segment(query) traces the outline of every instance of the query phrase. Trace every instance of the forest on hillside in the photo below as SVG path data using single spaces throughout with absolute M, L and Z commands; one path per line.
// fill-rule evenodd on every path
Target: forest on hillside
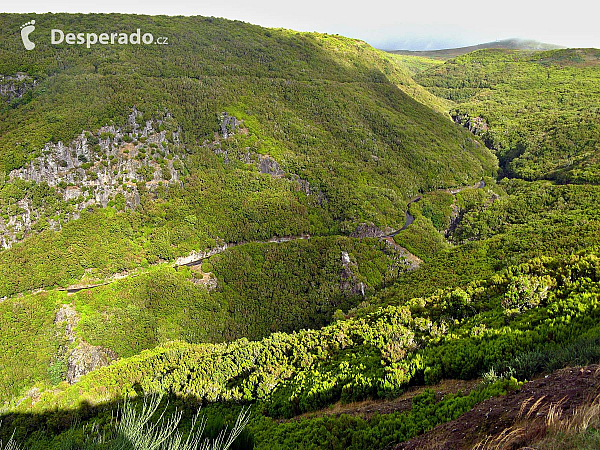
M 359 40 L 333 35 L 266 28 L 226 19 L 108 14 L 43 14 L 36 19 L 36 50 L 25 52 L 15 31 L 27 16 L 0 13 L 0 450 L 33 449 L 188 448 L 390 449 L 473 412 L 486 400 L 526 392 L 530 381 L 568 367 L 600 362 L 600 242 L 599 129 L 600 50 L 592 49 L 521 50 L 483 49 L 445 60 L 384 53 Z M 47 44 L 51 28 L 99 30 L 139 28 L 170 39 L 170 46 L 76 46 Z M 586 426 L 537 438 L 566 439 L 572 448 L 592 448 L 600 441 L 592 420 Z M 504 423 L 506 435 L 521 423 Z

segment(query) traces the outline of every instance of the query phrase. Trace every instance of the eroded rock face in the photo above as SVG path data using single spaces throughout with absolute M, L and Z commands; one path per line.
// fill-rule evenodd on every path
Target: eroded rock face
M 36 82 L 33 78 L 26 74 L 18 71 L 16 74 L 11 76 L 7 75 L 0 75 L 0 99 L 5 101 L 8 103 L 14 99 L 23 97 L 24 94 L 35 86 Z
M 280 167 L 278 163 L 274 159 L 268 155 L 258 155 L 258 168 L 260 172 L 264 174 L 268 174 L 275 177 L 282 177 L 286 174 Z
M 221 113 L 221 124 L 220 128 L 222 137 L 225 139 L 235 134 L 236 130 L 241 124 L 242 122 L 238 120 L 235 116 L 232 116 L 225 112 Z
M 77 343 L 76 347 L 69 352 L 70 345 L 66 345 L 61 348 L 60 353 L 56 358 L 63 359 L 68 355 L 67 364 L 66 380 L 71 384 L 75 383 L 84 375 L 96 369 L 107 365 L 117 359 L 117 354 L 112 350 L 98 346 L 93 346 L 77 337 L 75 330 L 80 318 L 73 305 L 67 304 L 63 304 L 58 310 L 55 316 L 54 323 L 60 327 L 64 326 L 64 334 L 69 344 Z
M 85 342 L 81 342 L 71 353 L 68 359 L 67 368 L 67 373 L 66 377 L 69 384 L 75 384 L 81 377 L 94 370 L 107 365 L 118 357 L 116 353 L 109 349 L 98 346 L 93 346 Z
M 218 245 L 211 249 L 206 251 L 192 251 L 189 255 L 184 257 L 180 257 L 175 260 L 174 266 L 179 266 L 188 265 L 194 263 L 200 262 L 204 259 L 209 258 L 209 257 L 222 252 L 233 245 L 221 241 Z
M 177 172 L 173 167 L 173 160 L 180 158 L 176 148 L 179 144 L 178 131 L 166 137 L 167 131 L 159 131 L 155 128 L 171 117 L 167 112 L 163 118 L 156 121 L 149 120 L 143 128 L 134 121 L 141 114 L 135 110 L 128 119 L 135 124 L 124 128 L 109 126 L 103 127 L 95 134 L 84 132 L 68 145 L 61 143 L 47 143 L 42 151 L 43 155 L 21 169 L 12 170 L 9 178 L 18 178 L 47 184 L 52 187 L 60 187 L 62 183 L 69 185 L 64 190 L 65 200 L 74 198 L 72 193 L 66 193 L 69 189 L 75 188 L 87 193 L 84 196 L 99 203 L 106 191 L 129 193 L 122 185 L 132 183 L 143 182 L 149 184 L 160 181 L 171 181 L 177 178 Z M 165 165 L 163 171 L 160 162 Z
M 31 399 L 31 403 L 34 404 L 38 402 L 41 398 L 41 391 L 39 387 L 33 387 L 25 393 L 25 396 L 16 401 L 16 406 L 19 406 L 24 401 L 28 399 Z M 7 403 L 6 401 L 5 404 Z M 10 447 L 5 447 L 8 448 Z
M 180 184 L 178 167 L 183 165 L 181 161 L 185 153 L 179 139 L 180 131 L 170 113 L 166 111 L 143 123 L 141 113 L 134 108 L 124 127 L 106 126 L 94 133 L 84 132 L 67 145 L 62 142 L 46 144 L 41 155 L 22 168 L 14 170 L 9 174 L 8 184 L 18 179 L 49 185 L 63 201 L 58 211 L 48 211 L 34 207 L 30 199 L 24 198 L 9 207 L 8 220 L 0 215 L 0 243 L 4 249 L 22 239 L 34 229 L 39 220 L 46 216 L 44 224 L 39 229 L 50 228 L 58 231 L 64 223 L 79 218 L 82 210 L 94 206 L 107 207 L 110 202 L 122 196 L 119 205 L 126 208 L 134 208 L 141 202 L 137 184 L 143 184 L 151 193 L 160 185 Z
M 360 223 L 356 228 L 350 235 L 351 237 L 360 238 L 378 238 L 384 236 L 384 232 L 372 223 Z
M 476 135 L 480 135 L 489 130 L 489 127 L 485 119 L 479 116 L 475 117 L 471 117 L 465 113 L 460 113 L 456 112 L 452 116 L 455 122 L 467 128 L 471 132 Z
M 64 323 L 65 327 L 65 335 L 70 343 L 74 342 L 76 338 L 75 333 L 75 328 L 79 320 L 79 316 L 73 306 L 67 304 L 63 304 L 57 312 L 55 316 L 54 323 L 59 325 Z
M 351 294 L 365 296 L 366 285 L 362 282 L 358 282 L 357 278 L 352 269 L 357 269 L 356 263 L 351 262 L 350 256 L 347 252 L 343 251 L 341 253 L 341 259 L 342 265 L 340 289 Z

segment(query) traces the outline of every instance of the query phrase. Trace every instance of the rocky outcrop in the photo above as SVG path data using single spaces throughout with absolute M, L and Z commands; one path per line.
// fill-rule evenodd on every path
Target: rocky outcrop
M 173 264 L 174 267 L 186 265 L 189 266 L 194 266 L 200 264 L 205 259 L 222 252 L 229 248 L 241 245 L 248 243 L 243 241 L 235 243 L 227 243 L 222 241 L 214 247 L 205 251 L 193 251 L 187 256 L 177 258 Z M 274 237 L 264 241 L 251 241 L 258 243 L 281 243 L 301 239 L 310 239 L 310 234 L 302 234 L 295 236 L 282 236 Z
M 398 268 L 404 271 L 413 271 L 418 269 L 423 262 L 420 258 L 410 252 L 405 248 L 401 246 L 395 242 L 393 236 L 387 236 L 382 238 L 384 242 L 396 251 L 399 259 L 398 264 Z
M 121 127 L 113 125 L 103 127 L 95 133 L 84 132 L 67 145 L 62 142 L 46 144 L 41 155 L 22 168 L 14 170 L 9 174 L 9 183 L 19 179 L 47 185 L 63 200 L 59 211 L 48 211 L 33 207 L 29 198 L 20 199 L 12 208 L 13 213 L 7 217 L 0 217 L 0 242 L 5 249 L 25 237 L 40 219 L 47 217 L 43 228 L 60 229 L 65 222 L 79 218 L 82 210 L 91 206 L 107 207 L 113 200 L 118 207 L 135 208 L 140 202 L 139 184 L 144 185 L 147 190 L 154 191 L 160 184 L 167 185 L 180 182 L 177 167 L 181 166 L 184 152 L 179 140 L 180 130 L 169 111 L 158 114 L 152 119 L 143 121 L 141 113 L 134 108 L 125 125 Z M 123 201 L 117 201 L 120 195 Z
M 210 272 L 204 272 L 201 264 L 191 267 L 192 277 L 192 281 L 195 285 L 203 287 L 210 291 L 216 289 L 218 285 L 217 279 L 214 273 Z
M 264 174 L 268 174 L 274 177 L 281 177 L 285 176 L 285 172 L 281 169 L 279 165 L 271 156 L 267 155 L 258 155 L 258 168 L 260 172 Z
M 79 317 L 75 309 L 72 305 L 64 304 L 59 308 L 55 316 L 54 323 L 55 324 L 60 326 L 64 324 L 65 328 L 64 334 L 67 339 L 69 343 L 73 343 L 76 338 L 75 333 L 75 329 L 79 320 Z
M 35 86 L 36 82 L 34 79 L 25 73 L 17 72 L 14 76 L 0 75 L 0 99 L 8 103 L 17 98 L 22 98 L 24 94 Z
M 470 117 L 469 114 L 456 111 L 452 114 L 453 120 L 457 123 L 467 128 L 471 132 L 476 135 L 480 135 L 488 131 L 489 127 L 485 119 L 479 116 L 475 117 Z
M 172 133 L 168 140 L 166 131 L 158 131 L 155 127 L 161 125 L 172 116 L 168 113 L 161 119 L 156 121 L 148 120 L 143 128 L 134 122 L 140 113 L 134 110 L 127 127 L 105 126 L 95 133 L 84 132 L 68 145 L 61 143 L 47 143 L 42 151 L 43 155 L 21 169 L 13 170 L 10 174 L 10 178 L 18 178 L 47 184 L 52 187 L 60 187 L 64 184 L 63 195 L 65 201 L 75 198 L 77 194 L 82 194 L 88 199 L 106 206 L 108 199 L 117 192 L 122 192 L 133 201 L 133 195 L 130 190 L 123 188 L 122 184 L 131 184 L 133 188 L 137 182 L 145 183 L 150 187 L 160 181 L 177 181 L 177 172 L 173 167 L 173 162 L 180 158 L 178 132 Z
M 297 185 L 297 190 L 304 192 L 307 196 L 311 196 L 316 197 L 317 202 L 319 206 L 323 206 L 328 200 L 325 194 L 319 189 L 315 189 L 308 181 L 301 178 L 296 174 L 289 174 L 290 179 L 296 181 Z
M 222 252 L 228 248 L 236 245 L 223 242 L 212 248 L 205 251 L 192 251 L 188 256 L 182 257 L 177 258 L 174 263 L 174 266 L 193 265 L 201 263 L 205 259 L 209 257 Z
M 366 285 L 362 282 L 358 281 L 353 269 L 357 269 L 357 265 L 351 261 L 349 254 L 342 250 L 341 257 L 342 267 L 340 288 L 343 292 L 347 292 L 354 295 L 360 295 L 365 296 Z
M 350 233 L 350 236 L 356 238 L 378 238 L 384 236 L 384 232 L 372 223 L 360 223 L 352 233 Z
M 66 380 L 71 384 L 75 383 L 84 375 L 96 369 L 107 365 L 112 361 L 117 359 L 117 355 L 114 351 L 98 346 L 93 346 L 82 340 L 77 338 L 75 331 L 77 325 L 79 321 L 79 315 L 73 306 L 69 304 L 63 304 L 56 313 L 54 323 L 59 327 L 64 326 L 64 335 L 69 344 L 74 344 L 77 340 L 79 343 L 69 352 L 71 345 L 62 347 L 56 359 L 62 359 L 67 357 L 67 363 Z
M 93 346 L 85 342 L 81 342 L 71 353 L 68 358 L 66 379 L 69 384 L 74 384 L 83 376 L 92 371 L 105 366 L 117 358 L 116 353 L 109 349 L 103 348 L 99 346 Z
M 234 116 L 230 115 L 224 111 L 221 115 L 221 122 L 220 126 L 221 136 L 225 139 L 235 134 L 237 129 L 243 123 Z

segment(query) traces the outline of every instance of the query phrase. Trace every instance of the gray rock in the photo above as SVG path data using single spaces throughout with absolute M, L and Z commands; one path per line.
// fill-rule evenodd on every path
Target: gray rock
M 281 177 L 285 176 L 285 172 L 281 169 L 279 165 L 273 158 L 268 155 L 258 155 L 258 167 L 260 172 L 264 174 L 268 174 L 275 177 Z
M 352 237 L 359 238 L 363 238 L 367 237 L 372 238 L 378 238 L 384 236 L 384 232 L 372 223 L 360 223 L 356 228 L 350 235 Z
M 342 266 L 340 288 L 343 292 L 347 292 L 353 295 L 360 295 L 365 296 L 365 290 L 366 286 L 363 282 L 358 282 L 356 275 L 354 273 L 353 268 L 357 269 L 356 263 L 352 263 L 349 254 L 343 250 L 341 253 Z
M 342 251 L 341 254 L 342 263 L 345 265 L 350 264 L 351 261 L 348 253 L 344 251 Z
M 24 94 L 36 85 L 37 81 L 25 73 L 17 72 L 14 76 L 0 75 L 0 99 L 8 103 L 17 98 L 22 98 Z
M 228 113 L 224 112 L 221 115 L 221 127 L 220 125 L 221 132 L 221 136 L 225 139 L 235 134 L 236 130 L 241 123 L 235 116 L 230 116 Z
M 17 178 L 38 183 L 46 183 L 57 190 L 65 202 L 76 201 L 72 212 L 64 215 L 59 221 L 54 220 L 51 226 L 55 229 L 61 229 L 61 222 L 78 219 L 82 210 L 91 206 L 107 207 L 109 202 L 119 194 L 124 194 L 126 201 L 126 207 L 133 209 L 141 202 L 136 183 L 146 183 L 147 190 L 152 191 L 162 182 L 167 185 L 174 183 L 180 184 L 179 174 L 172 164 L 184 156 L 184 151 L 174 153 L 166 138 L 168 132 L 155 130 L 153 127 L 172 117 L 168 111 L 160 118 L 146 122 L 143 128 L 135 120 L 142 114 L 134 108 L 127 120 L 127 132 L 122 128 L 112 125 L 103 127 L 94 134 L 84 132 L 67 145 L 62 142 L 45 144 L 41 155 L 25 166 L 10 173 L 8 183 Z M 27 198 L 16 203 L 20 210 L 17 214 L 9 215 L 7 222 L 0 216 L 0 243 L 4 249 L 27 236 L 41 216 L 42 212 L 35 209 Z M 121 140 L 127 134 L 133 139 L 146 137 L 146 143 L 137 142 L 127 143 Z M 164 158 L 165 169 L 164 174 L 155 158 L 159 153 L 170 158 Z M 180 132 L 173 133 L 173 142 L 178 143 Z M 145 178 L 146 174 L 150 174 L 150 180 Z
M 67 373 L 66 377 L 69 384 L 73 384 L 80 380 L 80 378 L 88 373 L 101 367 L 107 366 L 111 362 L 117 358 L 116 353 L 109 349 L 103 348 L 99 346 L 93 346 L 85 342 L 81 342 L 71 353 L 68 359 L 67 366 Z
M 55 316 L 54 323 L 58 325 L 65 324 L 65 335 L 70 343 L 74 342 L 76 338 L 75 332 L 75 328 L 79 320 L 79 316 L 73 306 L 67 304 L 63 304 L 57 312 Z

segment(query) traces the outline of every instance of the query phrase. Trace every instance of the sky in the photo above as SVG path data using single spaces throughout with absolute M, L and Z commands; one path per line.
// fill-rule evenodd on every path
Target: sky
M 510 38 L 522 38 L 571 47 L 600 47 L 600 2 L 596 0 L 571 0 L 564 2 L 517 0 L 459 2 L 454 0 L 398 0 L 394 1 L 318 0 L 196 0 L 97 0 L 90 2 L 67 0 L 29 0 L 17 2 L 3 2 L 0 12 L 42 13 L 47 12 L 118 12 L 122 13 L 213 16 L 239 20 L 268 27 L 280 27 L 303 31 L 315 31 L 346 36 L 364 40 L 376 48 L 391 50 L 397 49 L 426 50 L 464 46 Z

